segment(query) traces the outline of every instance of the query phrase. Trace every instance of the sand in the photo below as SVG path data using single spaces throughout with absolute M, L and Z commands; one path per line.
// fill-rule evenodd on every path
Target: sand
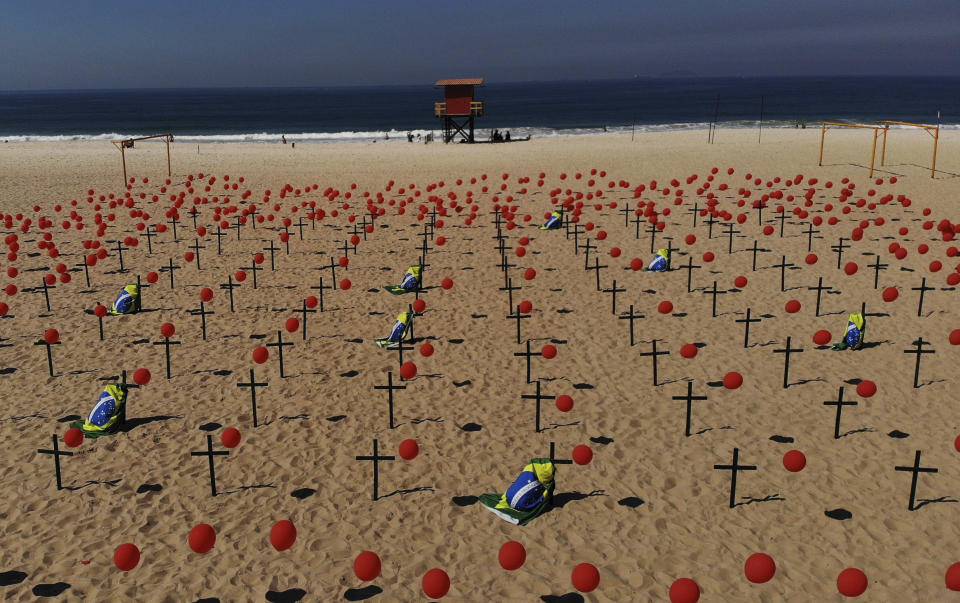
M 188 174 L 216 175 L 210 195 L 221 195 L 225 174 L 258 204 L 270 188 L 278 219 L 228 234 L 218 257 L 214 237 L 201 239 L 201 270 L 182 258 L 194 239 L 191 220 L 183 213 L 176 245 L 169 231 L 124 253 L 124 274 L 114 252 L 91 270 L 91 288 L 84 283 L 81 240 L 96 236 L 88 194 L 122 193 L 119 153 L 108 143 L 0 144 L 0 213 L 51 216 L 59 259 L 38 252 L 36 227 L 20 237 L 16 296 L 6 298 L 13 316 L 0 320 L 3 465 L 2 551 L 4 579 L 0 592 L 11 601 L 58 590 L 64 600 L 196 601 L 342 600 L 345 595 L 388 601 L 425 600 L 419 581 L 429 568 L 443 568 L 452 578 L 448 601 L 576 600 L 569 575 L 577 563 L 594 563 L 602 579 L 586 601 L 664 601 L 674 579 L 693 577 L 707 601 L 838 601 L 836 575 L 849 566 L 867 573 L 869 601 L 948 600 L 943 578 L 960 532 L 953 515 L 960 492 L 952 349 L 956 292 L 945 280 L 958 262 L 925 220 L 958 222 L 960 135 L 942 132 L 936 180 L 929 177 L 930 139 L 921 132 L 891 132 L 885 166 L 868 179 L 870 132 L 829 131 L 823 167 L 817 165 L 819 129 L 756 132 L 720 130 L 710 146 L 703 131 L 537 140 L 506 145 L 339 144 L 323 145 L 174 145 L 171 192 L 180 192 Z M 386 371 L 397 371 L 397 354 L 374 346 L 413 297 L 384 293 L 417 258 L 422 228 L 414 208 L 430 194 L 453 192 L 462 204 L 468 190 L 481 208 L 471 227 L 451 211 L 428 252 L 426 311 L 416 322 L 416 336 L 436 347 L 431 358 L 410 350 L 420 374 L 396 394 L 395 430 L 387 426 Z M 337 279 L 350 278 L 350 290 L 325 291 L 325 312 L 309 315 L 307 340 L 284 331 L 286 379 L 280 375 L 274 347 L 265 365 L 252 363 L 252 349 L 272 340 L 328 271 L 320 271 L 350 234 L 345 216 L 362 212 L 362 192 L 402 200 L 412 184 L 423 194 L 403 216 L 391 205 Z M 535 350 L 552 341 L 558 357 L 531 362 L 546 395 L 572 395 L 575 407 L 567 414 L 544 402 L 541 433 L 534 432 L 534 385 L 527 385 L 499 264 L 491 197 L 504 181 L 518 206 L 516 229 L 503 231 L 510 248 L 529 236 L 526 257 L 507 252 L 517 294 L 535 306 L 522 328 Z M 471 498 L 504 489 L 531 458 L 547 454 L 552 441 L 561 459 L 582 443 L 594 450 L 591 464 L 559 466 L 556 507 L 526 527 L 510 526 Z M 736 208 L 740 186 L 758 196 L 778 189 L 802 199 L 809 178 L 818 178 L 810 219 L 836 200 L 844 176 L 857 184 L 851 201 L 903 194 L 913 202 L 823 213 L 840 219 L 812 238 L 818 263 L 807 266 L 807 221 L 790 214 L 783 237 L 763 235 L 755 210 Z M 56 490 L 51 457 L 36 453 L 66 431 L 66 417 L 87 415 L 107 379 L 144 366 L 153 381 L 131 395 L 128 432 L 85 442 L 63 461 L 64 490 Z M 553 189 L 602 190 L 603 210 L 583 207 L 605 290 L 616 280 L 618 314 L 634 304 L 637 346 L 630 348 L 628 330 L 564 233 L 538 231 Z M 679 179 L 684 201 L 646 189 L 641 198 L 672 210 L 654 248 L 670 238 L 675 268 L 694 260 L 693 293 L 687 293 L 685 269 L 657 275 L 629 270 L 632 258 L 652 259 L 649 235 L 624 224 L 622 210 L 639 184 L 667 187 Z M 166 178 L 164 150 L 156 143 L 140 145 L 126 156 L 138 206 L 160 223 L 170 203 L 149 201 Z M 144 293 L 145 313 L 105 320 L 105 341 L 100 343 L 93 305 L 110 303 L 122 286 L 164 266 L 170 257 L 180 267 L 172 290 L 166 273 Z M 688 213 L 712 167 L 721 209 L 749 214 L 729 251 L 724 225 L 708 227 Z M 868 305 L 867 349 L 841 353 L 818 347 L 810 338 L 822 328 L 839 340 L 848 315 L 864 302 Z M 189 454 L 206 448 L 209 423 L 241 430 L 242 443 L 216 462 L 218 497 L 211 497 L 207 460 Z M 280 248 L 273 271 L 267 256 L 255 291 L 249 277 L 235 293 L 236 313 L 219 286 L 273 240 Z M 287 255 L 276 224 L 303 200 L 340 213 L 292 235 Z M 374 437 L 393 456 L 402 439 L 417 439 L 418 458 L 381 463 L 379 501 L 371 501 L 372 466 L 353 457 L 371 454 Z M 778 563 L 773 581 L 753 585 L 743 577 L 744 560 L 753 552 L 766 552 Z M 352 560 L 362 550 L 376 551 L 384 565 L 374 590 L 353 576 Z M 71 282 L 51 290 L 51 313 L 31 289 L 61 261 L 70 266 Z M 292 549 L 278 553 L 269 544 L 270 527 L 283 518 L 295 523 L 299 536 Z M 217 546 L 205 556 L 191 552 L 186 535 L 199 522 L 217 529 Z M 498 567 L 497 550 L 509 539 L 526 546 L 527 564 L 512 573 Z M 739 474 L 736 508 L 729 509 L 730 473 L 712 468 L 731 461 L 734 447 L 755 470 Z M 923 466 L 940 469 L 919 477 L 917 510 L 907 510 L 911 475 L 893 467 L 912 464 L 917 449 Z M 128 541 L 143 552 L 139 566 L 127 573 L 113 567 L 113 550 Z M 170 380 L 165 378 L 159 326 L 169 320 L 177 327 Z M 258 391 L 260 426 L 253 430 L 249 391 L 239 388 L 251 369 L 269 386 Z M 919 388 L 913 388 L 914 357 L 903 353 L 919 335 L 938 353 L 923 358 Z M 42 346 L 33 346 L 47 328 L 58 328 L 63 343 L 53 348 L 56 376 L 50 379 Z M 205 285 L 215 289 L 204 342 L 194 310 Z M 123 208 L 103 239 L 136 236 L 136 220 Z M 840 387 L 859 405 L 843 409 L 842 437 L 834 440 L 834 400 Z M 689 379 L 695 395 L 691 437 L 684 437 L 684 395 Z M 852 277 L 839 270 L 831 246 L 848 237 L 843 261 L 860 265 Z M 806 469 L 790 474 L 780 460 L 792 448 L 806 454 Z M 653 339 L 670 354 L 659 358 L 659 384 L 653 385 L 650 352 Z M 791 356 L 789 388 L 782 387 L 786 337 L 803 352 Z M 86 228 L 61 230 L 74 198 Z M 854 379 L 874 380 L 879 392 L 869 399 L 856 396 Z M 751 346 L 744 349 L 742 317 L 747 308 L 762 321 L 751 326 Z M 745 384 L 735 391 L 717 385 L 727 371 L 742 372 Z M 848 241 L 857 222 L 881 217 L 858 243 Z M 353 199 L 330 202 L 320 194 L 328 187 L 350 191 Z M 875 291 L 871 263 L 877 253 L 888 264 Z M 819 317 L 813 314 L 818 276 L 827 287 Z M 773 206 L 799 203 L 771 200 L 762 220 L 778 229 Z M 931 288 L 917 317 L 918 287 L 923 276 Z M 910 251 L 902 261 L 886 250 L 895 239 Z M 780 255 L 794 263 L 780 292 Z M 880 292 L 891 285 L 901 289 L 897 301 L 884 303 Z M 694 360 L 679 356 L 685 343 L 702 344 Z M 720 287 L 715 319 L 705 287 Z M 310 192 L 278 198 L 286 183 Z M 212 204 L 205 204 L 197 223 L 211 225 Z M 853 513 L 846 521 L 824 515 L 835 508 Z M 750 245 L 765 249 L 752 272 Z M 802 302 L 800 313 L 784 311 L 791 298 Z M 656 311 L 664 299 L 675 305 L 668 316 Z M 589 187 L 590 169 L 607 171 Z M 732 283 L 739 274 L 749 279 L 741 291 Z M 785 186 L 800 173 L 803 186 Z

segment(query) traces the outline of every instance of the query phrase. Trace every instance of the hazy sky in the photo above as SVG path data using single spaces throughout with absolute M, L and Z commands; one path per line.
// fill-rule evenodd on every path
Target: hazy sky
M 619 0 L 476 0 L 472 1 L 326 0 L 303 2 L 229 0 L 87 1 L 4 0 L 0 8 L 0 89 L 264 86 L 306 86 L 431 83 L 442 77 L 480 76 L 492 81 L 619 78 L 684 70 L 700 75 L 927 75 L 960 76 L 960 0 Z

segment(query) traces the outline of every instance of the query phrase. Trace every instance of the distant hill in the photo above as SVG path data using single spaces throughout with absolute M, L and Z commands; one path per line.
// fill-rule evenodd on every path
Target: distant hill
M 657 75 L 657 77 L 664 78 L 687 77 L 696 77 L 697 74 L 695 72 L 688 70 L 673 70 L 671 71 L 663 72 Z

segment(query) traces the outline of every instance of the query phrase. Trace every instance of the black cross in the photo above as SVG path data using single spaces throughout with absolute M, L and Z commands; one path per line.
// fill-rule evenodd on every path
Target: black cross
M 337 265 L 334 261 L 332 254 L 329 259 L 330 262 L 329 265 L 320 267 L 314 270 L 325 270 L 329 269 L 331 271 L 332 287 L 333 291 L 337 289 L 336 275 L 336 271 Z
M 286 240 L 284 241 L 285 245 L 285 254 L 289 256 L 290 252 L 290 245 L 289 228 L 286 226 L 284 226 L 284 233 L 281 234 L 281 236 L 286 235 Z M 356 245 L 354 245 L 354 251 L 356 255 Z
M 651 341 L 652 347 L 651 352 L 644 352 L 639 355 L 642 356 L 648 356 L 652 357 L 653 381 L 653 386 L 658 386 L 658 357 L 662 355 L 669 355 L 670 351 L 657 350 L 657 344 L 658 340 L 656 339 Z
M 920 292 L 918 303 L 918 311 L 917 316 L 920 317 L 922 316 L 922 310 L 924 298 L 924 295 L 927 290 L 935 290 L 935 287 L 926 287 L 926 278 L 922 277 L 921 287 L 915 287 L 910 289 L 912 290 Z
M 599 258 L 595 256 L 594 266 L 590 266 L 585 268 L 587 270 L 594 270 L 596 277 L 596 287 L 597 291 L 601 291 L 600 278 L 600 270 L 609 266 L 605 265 L 599 265 Z
M 788 215 L 784 212 L 779 212 L 776 217 L 780 222 L 779 229 L 779 237 L 783 239 L 784 233 L 784 222 L 788 219 Z
M 586 228 L 578 223 L 572 223 L 575 225 L 573 227 L 575 256 L 579 254 L 579 247 L 578 238 L 580 233 L 586 231 L 581 229 L 581 228 L 585 229 Z M 568 230 L 567 231 L 568 234 L 567 239 L 569 239 L 569 227 L 570 223 L 569 218 L 566 218 Z
M 412 343 L 416 342 L 415 333 L 415 322 L 417 317 L 423 316 L 423 314 L 418 313 L 413 310 L 413 305 L 408 303 L 408 314 L 410 318 L 410 332 L 408 340 Z
M 766 207 L 762 201 L 758 203 L 753 208 L 757 210 L 758 220 L 758 226 L 762 225 L 763 221 L 762 216 L 763 211 Z
M 319 286 L 312 286 L 311 289 L 314 290 L 319 290 L 319 306 L 320 312 L 324 312 L 324 290 L 329 289 L 334 289 L 337 287 L 325 286 L 323 283 L 323 276 L 319 280 L 320 283 Z
M 874 287 L 875 291 L 878 287 L 879 274 L 881 270 L 885 270 L 889 265 L 880 262 L 880 257 L 877 255 L 874 263 L 867 266 L 871 268 L 874 268 L 875 272 Z
M 191 215 L 193 222 L 193 227 L 195 231 L 197 228 L 197 223 L 196 223 L 199 212 L 196 206 L 193 206 L 188 213 Z
M 823 277 L 818 277 L 818 285 L 815 287 L 808 287 L 808 290 L 816 290 L 817 292 L 815 311 L 815 316 L 819 316 L 821 305 L 821 295 L 824 290 L 832 290 L 832 287 L 822 285 Z
M 403 352 L 413 350 L 412 346 L 404 346 L 404 341 L 401 337 L 401 340 L 397 342 L 393 349 L 396 349 L 398 353 L 398 367 L 402 367 L 404 362 L 403 357 Z M 411 334 L 412 332 L 413 322 L 413 318 L 411 316 Z M 401 373 L 401 381 L 405 381 Z M 412 342 L 412 338 L 410 341 Z
M 98 316 L 97 315 L 99 326 L 99 333 L 100 341 L 104 341 L 103 318 L 104 317 Z M 99 301 L 98 300 L 97 305 L 97 306 L 101 305 Z
M 604 289 L 603 292 L 607 292 L 612 294 L 612 312 L 615 316 L 617 314 L 616 307 L 616 297 L 618 292 L 624 292 L 627 290 L 624 288 L 617 288 L 617 282 L 614 278 L 612 286 L 610 289 Z
M 508 297 L 509 308 L 512 312 L 513 306 L 513 291 L 522 289 L 522 287 L 512 285 L 512 278 L 508 278 L 506 285 L 504 287 L 500 287 L 499 290 L 508 292 Z
M 775 353 L 783 353 L 785 358 L 784 366 L 783 387 L 785 390 L 789 385 L 789 359 L 791 353 L 801 353 L 805 350 L 801 348 L 791 348 L 791 337 L 788 335 L 785 348 L 772 350 Z
M 840 237 L 837 245 L 831 246 L 831 250 L 837 253 L 837 269 L 841 269 L 843 251 L 851 246 L 844 244 L 845 239 L 844 237 Z
M 241 286 L 240 284 L 234 283 L 232 279 L 232 275 L 228 275 L 228 283 L 219 285 L 220 289 L 224 290 L 228 290 L 229 297 L 230 303 L 230 311 L 233 312 L 235 311 L 234 306 L 234 298 L 233 289 Z
M 668 251 L 667 260 L 666 271 L 671 271 L 672 269 L 671 265 L 674 251 L 679 251 L 679 248 L 672 247 L 672 237 L 667 237 L 667 253 Z
M 682 269 L 686 269 L 688 273 L 687 280 L 687 291 L 688 293 L 692 292 L 692 272 L 694 269 L 698 269 L 703 266 L 692 264 L 692 256 L 688 256 L 688 261 L 686 265 L 681 267 Z
M 206 311 L 205 308 L 204 302 L 205 301 L 201 300 L 199 309 L 192 309 L 187 311 L 194 316 L 201 316 L 202 334 L 202 338 L 205 342 L 206 338 L 206 316 L 216 313 L 212 311 Z
M 535 432 L 538 433 L 541 431 L 540 423 L 541 405 L 542 400 L 555 400 L 555 396 L 541 395 L 541 382 L 538 378 L 536 382 L 536 394 L 525 394 L 521 395 L 521 399 L 531 399 L 536 401 L 536 409 Z
M 241 236 L 242 220 L 244 220 L 244 217 L 238 214 L 234 216 L 236 221 L 233 227 L 236 229 L 237 235 L 237 241 L 241 240 Z M 256 227 L 256 223 L 255 219 L 251 218 L 253 224 L 254 230 Z
M 417 279 L 415 290 L 415 299 L 420 299 L 420 296 L 423 290 L 423 281 L 425 270 L 425 268 L 431 265 L 425 261 L 425 256 L 421 256 L 418 261 L 418 265 L 420 270 L 419 275 Z
M 139 296 L 139 298 L 137 302 L 138 306 L 138 310 L 144 307 L 144 297 L 145 289 L 151 287 L 150 283 L 145 285 L 141 283 L 141 277 L 138 273 L 137 278 L 137 289 Z
M 919 473 L 938 473 L 938 468 L 930 468 L 920 467 L 920 461 L 921 451 L 917 450 L 915 454 L 915 459 L 913 467 L 899 466 L 895 466 L 895 471 L 908 471 L 912 473 L 910 497 L 908 506 L 908 510 L 912 511 L 917 509 L 914 505 Z
M 708 225 L 708 239 L 712 239 L 712 232 L 714 224 L 718 222 L 714 217 L 712 213 L 708 213 L 708 217 L 705 221 Z
M 263 268 L 260 268 L 256 261 L 252 259 L 250 267 L 241 267 L 241 270 L 250 270 L 253 274 L 253 287 L 255 291 L 257 288 L 257 270 L 263 270 Z
M 542 352 L 531 352 L 530 348 L 531 344 L 529 338 L 526 342 L 526 351 L 512 354 L 516 357 L 526 357 L 526 383 L 529 384 L 532 382 L 530 377 L 531 373 L 531 358 L 535 356 L 542 356 Z
M 163 341 L 153 342 L 153 345 L 165 345 L 166 372 L 167 380 L 171 379 L 170 345 L 178 345 L 182 343 L 179 341 L 172 341 L 168 338 L 164 336 Z
M 257 222 L 256 217 L 260 212 L 255 208 L 248 212 L 253 230 L 256 230 L 256 226 Z M 239 230 L 238 232 L 238 238 L 239 236 Z
M 585 250 L 585 261 L 584 266 L 586 270 L 588 268 L 589 262 L 590 249 L 597 249 L 597 246 L 590 243 L 590 240 L 588 236 L 585 244 L 578 247 Z
M 654 253 L 656 246 L 656 237 L 658 230 L 656 224 L 650 223 L 645 232 L 650 234 L 650 244 L 651 242 L 650 252 Z
M 378 439 L 373 439 L 373 452 L 372 456 L 355 456 L 356 460 L 361 461 L 373 461 L 374 470 L 373 491 L 373 499 L 374 501 L 378 500 L 379 470 L 379 461 L 392 461 L 396 459 L 393 455 L 385 456 L 380 456 L 379 454 Z
M 60 456 L 74 456 L 73 452 L 59 450 L 59 444 L 57 435 L 54 433 L 52 437 L 53 445 L 52 449 L 38 449 L 37 452 L 43 454 L 49 454 L 53 455 L 55 463 L 55 469 L 57 489 L 62 490 Z
M 369 225 L 374 225 L 373 221 L 367 222 L 367 214 L 363 214 L 362 219 L 363 217 L 361 224 L 363 237 L 365 242 L 367 239 L 367 232 L 366 227 Z
M 339 250 L 343 252 L 343 257 L 348 257 L 349 255 L 349 250 L 350 246 L 348 241 L 345 239 L 343 242 L 343 246 L 338 248 Z M 344 269 L 348 269 L 345 266 Z
M 118 256 L 120 267 L 119 273 L 122 273 L 126 272 L 123 262 L 123 254 L 122 256 L 123 251 L 130 249 L 123 246 L 121 240 L 114 241 L 117 245 L 116 249 Z
M 222 231 L 219 223 L 218 222 L 216 232 L 211 234 L 217 238 L 217 254 L 221 255 L 222 250 L 221 243 L 221 239 L 227 234 Z
M 786 269 L 790 267 L 794 267 L 795 265 L 791 263 L 787 263 L 785 260 L 785 255 L 782 255 L 781 263 L 772 265 L 774 266 L 771 267 L 780 268 L 781 274 L 781 292 L 785 292 L 785 279 Z
M 276 246 L 271 239 L 268 247 L 264 247 L 264 250 L 270 252 L 271 267 L 271 271 L 275 270 L 275 252 L 281 249 Z
M 268 382 L 256 382 L 253 367 L 250 370 L 250 381 L 246 383 L 238 382 L 237 387 L 246 387 L 250 388 L 251 396 L 253 419 L 253 425 L 255 429 L 258 425 L 257 403 L 256 392 L 256 387 L 268 387 Z
M 623 214 L 625 219 L 625 228 L 629 227 L 629 216 L 632 212 L 628 201 L 624 208 L 618 211 Z
M 503 254 L 505 255 L 501 255 L 501 258 L 499 266 L 504 273 L 505 279 L 506 283 L 507 273 L 508 269 L 517 265 L 510 263 L 507 259 L 507 255 Z
M 174 239 L 174 244 L 179 242 L 177 235 L 177 225 L 179 221 L 175 214 L 171 219 L 166 222 L 172 225 L 172 231 Z
M 302 339 L 304 342 L 307 338 L 307 317 L 309 313 L 316 313 L 316 310 L 310 309 L 307 308 L 307 304 L 305 298 L 302 303 L 302 309 L 293 311 L 302 314 Z
M 302 242 L 303 238 L 303 228 L 306 224 L 303 219 L 302 215 L 298 217 L 298 223 L 294 226 L 297 226 L 299 230 L 299 238 Z M 364 214 L 364 226 L 366 223 L 366 217 Z M 366 240 L 366 234 L 364 229 L 364 240 Z
M 394 420 L 394 396 L 393 394 L 394 390 L 399 390 L 406 389 L 406 386 L 401 385 L 397 386 L 393 385 L 392 372 L 388 371 L 388 384 L 385 386 L 374 386 L 374 390 L 388 390 L 389 429 L 395 429 Z
M 730 223 L 726 223 L 726 232 L 724 233 L 728 235 L 728 254 L 731 254 L 732 252 L 733 239 L 735 234 L 739 234 L 740 231 L 736 230 L 733 222 L 728 222 Z
M 842 410 L 843 406 L 855 406 L 859 403 L 855 401 L 843 401 L 844 391 L 844 387 L 840 386 L 837 400 L 823 402 L 824 405 L 831 406 L 836 406 L 836 413 L 834 435 L 834 439 L 840 439 L 840 427 Z
M 502 263 L 506 250 L 510 250 L 514 248 L 506 245 L 506 238 L 500 238 L 496 247 L 495 246 L 496 250 L 500 252 L 501 258 L 501 263 Z
M 692 228 L 696 228 L 697 222 L 697 218 L 699 214 L 700 209 L 697 202 L 695 202 L 694 206 L 686 211 L 692 214 L 693 221 Z
M 148 254 L 152 254 L 152 237 L 157 233 L 153 229 L 153 225 L 149 225 L 145 228 L 144 233 L 148 242 Z
M 742 319 L 736 319 L 735 322 L 740 323 L 744 323 L 744 348 L 749 348 L 749 337 L 750 327 L 751 323 L 759 322 L 763 319 L 757 318 L 751 318 L 751 308 L 748 307 L 746 311 L 746 317 Z
M 91 287 L 89 272 L 89 267 L 86 262 L 85 258 L 80 262 L 74 266 L 80 267 L 82 266 L 84 270 L 87 288 Z
M 516 319 L 516 324 L 517 342 L 519 345 L 522 341 L 521 334 L 521 323 L 522 319 L 530 318 L 533 315 L 527 314 L 523 314 L 520 309 L 520 305 L 517 305 L 515 312 L 506 316 L 507 319 Z
M 820 232 L 819 230 L 815 230 L 813 227 L 812 221 L 811 223 L 808 223 L 808 227 L 806 231 L 804 231 L 808 236 L 808 252 L 812 251 L 812 238 L 814 234 L 819 234 Z
M 191 456 L 208 456 L 209 465 L 211 489 L 212 496 L 217 496 L 216 482 L 214 460 L 214 456 L 225 456 L 229 454 L 229 451 L 213 451 L 213 442 L 211 434 L 207 434 L 207 452 L 190 452 Z
M 618 317 L 620 319 L 629 320 L 630 338 L 630 345 L 632 348 L 635 344 L 635 336 L 634 323 L 637 318 L 645 318 L 644 314 L 634 314 L 634 307 L 631 303 L 629 313 L 626 313 Z
M 640 226 L 646 222 L 646 221 L 641 214 L 635 212 L 635 216 L 633 220 L 635 227 L 635 240 L 639 240 L 640 234 Z
M 41 286 L 45 299 L 46 309 L 49 313 L 51 310 L 49 295 L 48 290 L 57 288 L 52 285 L 48 285 L 45 278 L 41 278 Z
M 291 347 L 295 344 L 288 342 L 283 342 L 282 337 L 282 331 L 278 329 L 277 332 L 277 342 L 267 343 L 266 346 L 271 347 L 276 347 L 278 352 L 278 357 L 280 369 L 280 378 L 285 378 L 284 372 L 283 349 L 285 347 Z
M 692 402 L 707 400 L 707 396 L 694 396 L 692 392 L 693 385 L 692 381 L 687 381 L 687 390 L 686 395 L 677 396 L 673 396 L 672 399 L 686 402 L 685 435 L 687 437 L 691 436 L 691 422 Z
M 748 250 L 752 251 L 752 271 L 756 272 L 756 268 L 757 254 L 759 252 L 768 252 L 769 250 L 762 248 L 758 247 L 758 242 L 759 241 L 755 240 L 753 246 Z
M 706 289 L 703 293 L 712 295 L 712 317 L 717 317 L 717 294 L 726 294 L 728 291 L 721 291 L 717 289 L 717 281 L 715 280 L 711 289 Z
M 427 239 L 425 232 L 423 237 L 421 246 L 420 247 L 421 256 L 425 257 L 428 252 L 433 250 L 433 248 L 427 245 Z
M 906 354 L 916 354 L 916 359 L 913 385 L 914 389 L 919 387 L 919 374 L 921 358 L 923 354 L 934 354 L 935 350 L 931 349 L 925 350 L 921 347 L 925 345 L 930 345 L 930 342 L 924 341 L 921 337 L 913 343 L 916 349 L 909 349 L 902 351 Z
M 565 464 L 571 464 L 574 462 L 569 459 L 557 459 L 555 455 L 555 443 L 551 441 L 550 444 L 550 451 L 549 458 L 551 462 L 556 465 Z
M 193 244 L 187 247 L 191 249 L 195 252 L 194 253 L 197 269 L 199 270 L 201 269 L 200 260 L 200 249 L 205 249 L 205 246 L 199 245 L 199 241 L 196 237 Z
M 715 464 L 713 469 L 722 470 L 731 470 L 732 474 L 731 479 L 730 500 L 729 502 L 730 508 L 735 508 L 737 476 L 739 471 L 757 470 L 757 465 L 739 465 L 739 448 L 734 448 L 732 465 Z
M 165 270 L 169 272 L 170 280 L 170 286 L 172 290 L 175 287 L 174 278 L 174 272 L 176 269 L 180 269 L 180 267 L 174 265 L 172 257 L 168 259 L 168 266 L 160 269 L 161 272 Z
M 52 353 L 51 346 L 62 344 L 59 340 L 53 344 L 48 343 L 44 338 L 40 340 L 36 341 L 34 345 L 42 345 L 46 346 L 47 357 L 48 361 L 49 372 L 50 378 L 55 376 L 52 357 Z

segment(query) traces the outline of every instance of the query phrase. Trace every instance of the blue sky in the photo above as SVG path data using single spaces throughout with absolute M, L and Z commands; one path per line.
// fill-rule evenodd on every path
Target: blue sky
M 960 0 L 774 0 L 576 1 L 502 0 L 446 1 L 326 0 L 311 2 L 270 2 L 210 0 L 148 2 L 9 0 L 0 11 L 0 90 L 153 87 L 306 86 L 421 84 L 443 77 L 480 76 L 495 81 L 620 78 L 683 71 L 702 76 L 911 75 L 960 76 Z

